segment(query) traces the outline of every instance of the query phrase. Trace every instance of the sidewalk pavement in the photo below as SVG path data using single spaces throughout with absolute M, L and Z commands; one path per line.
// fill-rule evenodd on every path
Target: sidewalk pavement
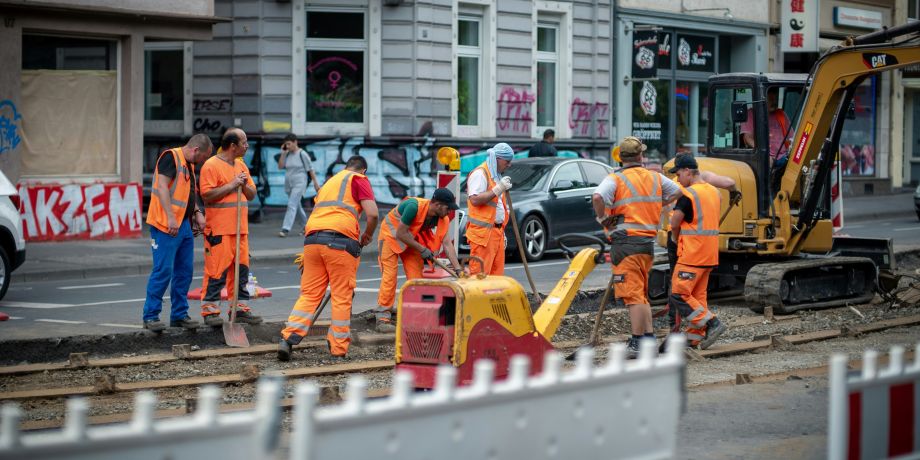
M 88 240 L 57 242 L 29 242 L 26 248 L 26 262 L 11 276 L 16 282 L 70 279 L 79 279 L 111 276 L 148 274 L 152 266 L 149 232 L 145 224 L 143 237 L 134 239 Z M 285 239 L 278 236 L 285 208 L 266 208 L 262 222 L 250 224 L 250 257 L 253 264 L 290 263 L 302 249 L 302 238 L 295 229 Z M 911 191 L 882 196 L 867 196 L 844 198 L 844 222 L 864 221 L 913 213 L 913 201 Z M 195 264 L 197 273 L 203 270 L 203 243 L 199 238 L 196 242 Z M 362 261 L 376 261 L 377 253 L 376 244 L 371 244 L 362 251 Z M 382 216 L 389 209 L 381 209 Z

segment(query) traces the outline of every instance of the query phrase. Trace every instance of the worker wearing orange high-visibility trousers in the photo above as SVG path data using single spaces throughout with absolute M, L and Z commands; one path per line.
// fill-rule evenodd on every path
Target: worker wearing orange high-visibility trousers
M 378 222 L 378 212 L 372 188 L 366 176 L 367 162 L 362 156 L 352 156 L 347 161 L 344 169 L 326 181 L 317 195 L 314 209 L 306 224 L 303 254 L 303 268 L 299 296 L 282 331 L 277 355 L 279 360 L 288 361 L 291 357 L 292 346 L 301 342 L 316 319 L 315 314 L 328 286 L 331 291 L 331 325 L 327 334 L 327 341 L 331 355 L 337 359 L 345 359 L 350 343 L 350 331 L 351 309 L 361 249 L 371 242 Z M 360 229 L 359 219 L 362 212 L 366 215 L 366 224 L 363 234 Z
M 200 324 L 189 317 L 187 294 L 192 279 L 194 250 L 194 236 L 205 227 L 204 213 L 197 205 L 196 181 L 194 168 L 210 156 L 213 147 L 210 139 L 205 134 L 196 134 L 190 138 L 186 145 L 165 151 L 159 157 L 155 170 L 150 202 L 146 220 L 150 228 L 153 258 L 153 266 L 148 281 L 143 312 L 143 328 L 156 332 L 162 332 L 166 326 L 159 319 L 166 287 L 171 286 L 171 305 L 170 326 L 196 330 Z
M 248 224 L 248 200 L 253 199 L 257 191 L 242 157 L 248 149 L 247 135 L 240 128 L 231 128 L 222 136 L 220 152 L 205 162 L 201 170 L 200 185 L 202 199 L 205 203 L 205 259 L 202 294 L 202 315 L 207 326 L 220 326 L 222 322 L 218 305 L 221 298 L 221 289 L 226 287 L 228 293 L 232 292 L 233 282 L 239 283 L 239 292 L 236 320 L 248 324 L 262 323 L 262 318 L 254 315 L 245 301 L 251 297 L 246 287 L 249 271 Z M 241 207 L 239 227 L 239 280 L 234 279 L 234 262 L 237 234 L 237 191 L 240 187 L 245 198 L 241 200 Z
M 455 249 L 449 239 L 445 239 L 449 228 L 449 211 L 458 209 L 454 194 L 446 188 L 438 188 L 433 193 L 431 199 L 419 198 L 407 198 L 387 214 L 382 224 L 378 244 L 378 261 L 382 271 L 380 287 L 378 293 L 378 307 L 375 311 L 376 323 L 376 330 L 383 333 L 394 332 L 395 328 L 392 311 L 396 293 L 398 261 L 402 260 L 403 270 L 407 280 L 422 278 L 423 262 L 433 260 L 442 247 L 456 272 L 461 270 Z
M 499 143 L 487 150 L 488 154 L 487 160 L 470 173 L 467 180 L 468 208 L 466 236 L 470 246 L 470 255 L 482 259 L 482 264 L 472 262 L 469 267 L 472 275 L 481 271 L 489 275 L 503 275 L 505 258 L 505 227 L 510 217 L 502 194 L 513 187 L 510 177 L 499 177 L 511 163 L 515 154 L 507 143 Z
M 632 334 L 627 344 L 627 358 L 638 357 L 639 340 L 644 337 L 654 339 L 651 308 L 647 297 L 648 276 L 652 263 L 655 239 L 659 225 L 662 206 L 678 198 L 681 194 L 679 185 L 661 174 L 643 167 L 643 153 L 647 148 L 639 138 L 628 136 L 619 143 L 619 154 L 623 166 L 604 179 L 594 192 L 592 200 L 597 220 L 611 237 L 611 261 L 613 265 L 613 278 L 615 297 L 628 307 Z
M 727 328 L 707 307 L 707 288 L 710 271 L 718 265 L 719 249 L 719 224 L 721 204 L 721 194 L 714 186 L 703 181 L 696 160 L 690 155 L 680 155 L 675 160 L 674 166 L 669 172 L 677 174 L 678 180 L 683 187 L 682 196 L 678 199 L 671 216 L 672 241 L 678 244 L 677 263 L 672 275 L 670 301 L 678 308 L 681 315 L 688 322 L 687 335 L 689 346 L 699 345 L 701 349 L 708 349 Z

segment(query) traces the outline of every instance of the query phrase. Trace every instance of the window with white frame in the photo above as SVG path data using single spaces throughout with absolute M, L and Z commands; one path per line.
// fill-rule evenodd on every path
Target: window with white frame
M 363 125 L 367 118 L 367 102 L 366 68 L 368 44 L 367 35 L 367 15 L 364 10 L 323 8 L 322 10 L 306 10 L 305 56 L 306 60 L 306 96 L 305 119 L 308 126 L 318 124 Z
M 458 20 L 457 29 L 457 125 L 462 126 L 480 126 L 480 107 L 482 52 L 482 46 L 481 19 L 472 17 L 464 16 Z
M 537 26 L 536 75 L 536 118 L 538 130 L 556 127 L 558 115 L 557 100 L 557 92 L 559 76 L 559 25 L 541 21 Z

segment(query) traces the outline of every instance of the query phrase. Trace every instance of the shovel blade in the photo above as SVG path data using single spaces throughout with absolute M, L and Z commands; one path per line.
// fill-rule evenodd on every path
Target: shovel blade
M 245 331 L 241 324 L 238 324 L 230 322 L 224 322 L 222 325 L 223 332 L 226 344 L 231 347 L 248 348 L 250 345 Z

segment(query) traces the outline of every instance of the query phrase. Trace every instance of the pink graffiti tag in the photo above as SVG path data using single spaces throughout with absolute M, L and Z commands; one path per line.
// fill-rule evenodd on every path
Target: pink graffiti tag
M 607 103 L 591 103 L 576 97 L 570 106 L 569 115 L 569 128 L 573 130 L 573 136 L 580 137 L 592 137 L 605 138 L 608 136 L 607 130 L 609 106 Z M 594 127 L 594 133 L 591 132 Z
M 510 132 L 529 135 L 531 131 L 531 124 L 533 120 L 531 113 L 532 104 L 535 102 L 535 95 L 524 88 L 519 90 L 514 87 L 503 87 L 499 95 L 498 102 L 497 125 L 498 129 L 503 132 Z

